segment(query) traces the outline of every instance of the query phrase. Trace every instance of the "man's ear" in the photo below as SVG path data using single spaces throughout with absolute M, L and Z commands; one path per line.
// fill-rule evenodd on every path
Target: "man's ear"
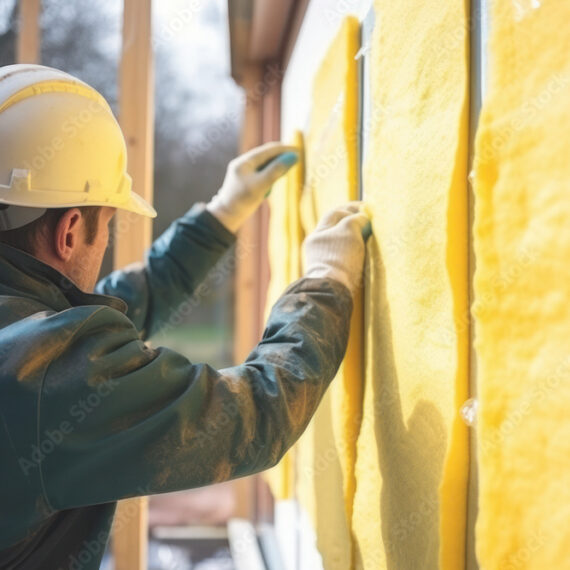
M 83 228 L 81 211 L 77 208 L 72 208 L 66 211 L 57 223 L 54 234 L 54 252 L 61 261 L 66 262 L 72 257 L 74 251 L 81 242 Z

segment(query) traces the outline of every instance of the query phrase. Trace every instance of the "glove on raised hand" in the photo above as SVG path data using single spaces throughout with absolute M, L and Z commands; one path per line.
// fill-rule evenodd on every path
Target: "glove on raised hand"
M 271 142 L 256 148 L 236 158 L 229 163 L 225 179 L 221 188 L 211 200 L 207 206 L 208 211 L 216 217 L 226 228 L 235 233 L 241 226 L 259 207 L 274 182 L 288 171 L 298 160 L 298 151 L 295 147 L 275 142 Z
M 305 277 L 321 278 L 329 277 L 345 284 L 353 296 L 361 284 L 365 253 L 365 242 L 371 233 L 371 228 L 368 216 L 360 210 L 362 203 L 355 201 L 342 206 L 327 213 L 320 221 L 313 233 L 308 236 L 303 245 L 305 256 Z

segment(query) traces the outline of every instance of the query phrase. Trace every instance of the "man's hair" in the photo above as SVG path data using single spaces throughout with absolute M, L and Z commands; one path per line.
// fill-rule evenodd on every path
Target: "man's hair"
M 52 208 L 47 210 L 41 217 L 26 225 L 16 229 L 0 232 L 0 242 L 21 250 L 31 255 L 35 255 L 38 242 L 45 235 L 52 236 L 58 223 L 65 212 L 73 208 Z M 86 235 L 86 244 L 92 245 L 97 234 L 98 226 L 99 214 L 101 210 L 101 206 L 83 206 L 77 208 L 80 210 L 85 221 Z

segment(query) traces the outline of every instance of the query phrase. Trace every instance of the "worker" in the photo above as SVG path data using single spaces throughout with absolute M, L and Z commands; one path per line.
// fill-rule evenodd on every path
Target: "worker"
M 130 189 L 124 137 L 105 99 L 88 85 L 61 71 L 37 65 L 10 65 L 0 71 L 0 568 L 98 569 L 107 542 L 116 504 L 119 499 L 183 490 L 256 473 L 275 465 L 304 430 L 345 354 L 353 296 L 361 281 L 368 220 L 357 201 L 330 212 L 305 242 L 306 271 L 303 278 L 288 287 L 272 309 L 262 339 L 242 365 L 217 370 L 205 364 L 194 364 L 170 349 L 144 343 L 164 326 L 236 240 L 235 233 L 260 205 L 274 181 L 297 161 L 296 149 L 277 143 L 266 144 L 230 162 L 223 186 L 208 204 L 196 204 L 151 245 L 143 263 L 131 265 L 96 282 L 109 236 L 109 224 L 117 209 L 154 217 L 155 209 Z M 119 234 L 117 240 L 138 240 L 139 235 Z

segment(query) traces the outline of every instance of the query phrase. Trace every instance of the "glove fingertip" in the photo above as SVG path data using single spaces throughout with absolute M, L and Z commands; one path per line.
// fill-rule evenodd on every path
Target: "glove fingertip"
M 290 151 L 283 154 L 278 157 L 278 159 L 281 163 L 286 165 L 286 166 L 290 167 L 298 163 L 299 159 L 299 154 L 295 152 Z
M 281 155 L 274 157 L 267 161 L 262 164 L 255 169 L 257 173 L 259 173 L 265 170 L 269 170 L 273 168 L 277 168 L 278 170 L 284 165 L 287 170 L 298 162 L 299 158 L 294 152 L 288 152 Z
M 365 242 L 370 238 L 373 233 L 372 225 L 370 221 L 368 221 L 363 227 L 361 230 L 362 236 Z

